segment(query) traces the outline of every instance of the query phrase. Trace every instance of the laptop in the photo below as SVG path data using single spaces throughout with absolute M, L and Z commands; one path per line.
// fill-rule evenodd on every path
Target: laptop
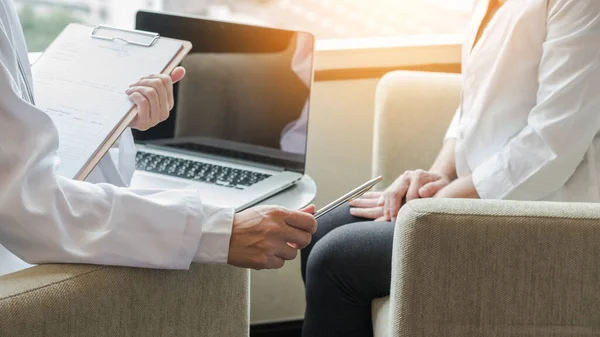
M 144 11 L 139 11 L 136 20 L 136 29 L 155 32 L 162 36 L 190 41 L 194 47 L 182 65 L 187 69 L 186 78 L 174 87 L 175 106 L 167 120 L 147 131 L 133 131 L 138 151 L 136 157 L 136 172 L 131 185 L 147 188 L 198 189 L 204 203 L 231 207 L 241 211 L 297 183 L 305 175 L 310 95 L 313 78 L 314 37 L 309 33 L 212 20 L 195 17 Z

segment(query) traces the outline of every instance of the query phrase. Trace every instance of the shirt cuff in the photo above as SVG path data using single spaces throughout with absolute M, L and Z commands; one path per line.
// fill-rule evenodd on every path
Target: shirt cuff
M 224 208 L 203 204 L 205 216 L 203 220 L 202 229 L 202 233 L 194 259 L 194 262 L 207 263 L 226 264 L 228 260 L 229 249 L 233 223 L 234 215 L 234 210 L 231 208 Z
M 481 199 L 504 199 L 511 193 L 514 187 L 509 178 L 506 166 L 499 155 L 495 155 L 478 166 L 473 172 L 472 177 L 474 185 Z

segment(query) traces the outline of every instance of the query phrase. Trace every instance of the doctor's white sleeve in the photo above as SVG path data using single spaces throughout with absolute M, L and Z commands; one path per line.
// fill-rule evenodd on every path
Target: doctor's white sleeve
M 56 175 L 58 139 L 57 129 L 45 113 L 21 99 L 16 90 L 16 84 L 4 64 L 0 63 L 0 161 L 0 243 L 23 260 L 31 264 L 52 263 L 84 263 L 172 269 L 187 269 L 192 261 L 226 264 L 234 210 L 202 204 L 197 191 L 165 190 L 132 190 L 108 184 L 95 184 L 70 180 Z
M 547 37 L 543 49 L 543 55 L 539 69 L 539 87 L 537 95 L 537 105 L 531 110 L 528 120 L 528 125 L 501 150 L 473 170 L 473 183 L 482 199 L 492 199 L 539 200 L 562 187 L 573 174 L 583 159 L 587 150 L 600 129 L 600 0 L 551 0 L 548 16 Z

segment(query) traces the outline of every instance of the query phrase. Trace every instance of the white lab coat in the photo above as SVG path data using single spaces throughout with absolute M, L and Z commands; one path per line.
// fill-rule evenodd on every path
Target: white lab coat
M 56 128 L 46 114 L 26 101 L 26 89 L 17 61 L 17 54 L 21 59 L 28 79 L 31 84 L 31 73 L 28 65 L 26 45 L 12 0 L 0 0 L 0 275 L 24 267 L 20 259 L 30 263 L 86 263 L 174 269 L 187 269 L 192 262 L 226 263 L 234 210 L 202 204 L 197 191 L 161 190 L 135 190 L 114 186 L 127 184 L 133 172 L 134 149 L 131 135 L 128 131 L 120 141 L 120 151 L 113 149 L 112 157 L 106 157 L 87 182 L 77 182 L 56 175 L 58 137 Z M 69 93 L 64 93 L 64 100 L 69 99 Z
M 451 124 L 446 137 L 456 139 L 456 167 L 459 178 L 472 174 L 475 186 L 481 197 L 487 199 L 537 200 L 600 202 L 600 0 L 509 0 L 500 8 L 483 33 L 478 44 L 471 50 L 489 0 L 479 0 L 475 6 L 474 17 L 469 27 L 463 53 L 464 93 L 462 103 Z

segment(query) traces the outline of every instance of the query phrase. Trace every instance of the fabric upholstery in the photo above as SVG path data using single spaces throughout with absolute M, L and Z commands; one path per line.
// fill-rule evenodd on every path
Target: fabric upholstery
M 396 228 L 391 299 L 392 336 L 600 336 L 600 205 L 498 201 L 440 200 L 431 199 L 412 202 L 400 212 Z
M 456 110 L 460 104 L 461 76 L 457 74 L 403 71 L 397 71 L 385 75 L 378 84 L 376 94 L 374 130 L 374 140 L 372 171 L 373 176 L 383 175 L 384 180 L 377 188 L 381 190 L 391 184 L 396 177 L 407 170 L 427 167 L 431 165 L 441 147 L 444 135 Z M 372 312 L 375 336 L 390 336 L 389 298 L 374 300 Z
M 374 333 L 374 337 L 388 337 L 391 335 L 390 322 L 390 302 L 389 297 L 377 299 L 372 302 L 372 318 Z
M 0 337 L 75 336 L 113 337 L 118 336 L 216 336 L 248 336 L 249 318 L 248 271 L 227 266 L 205 265 L 193 265 L 189 271 L 168 271 L 95 266 L 69 265 L 43 265 L 0 277 Z

